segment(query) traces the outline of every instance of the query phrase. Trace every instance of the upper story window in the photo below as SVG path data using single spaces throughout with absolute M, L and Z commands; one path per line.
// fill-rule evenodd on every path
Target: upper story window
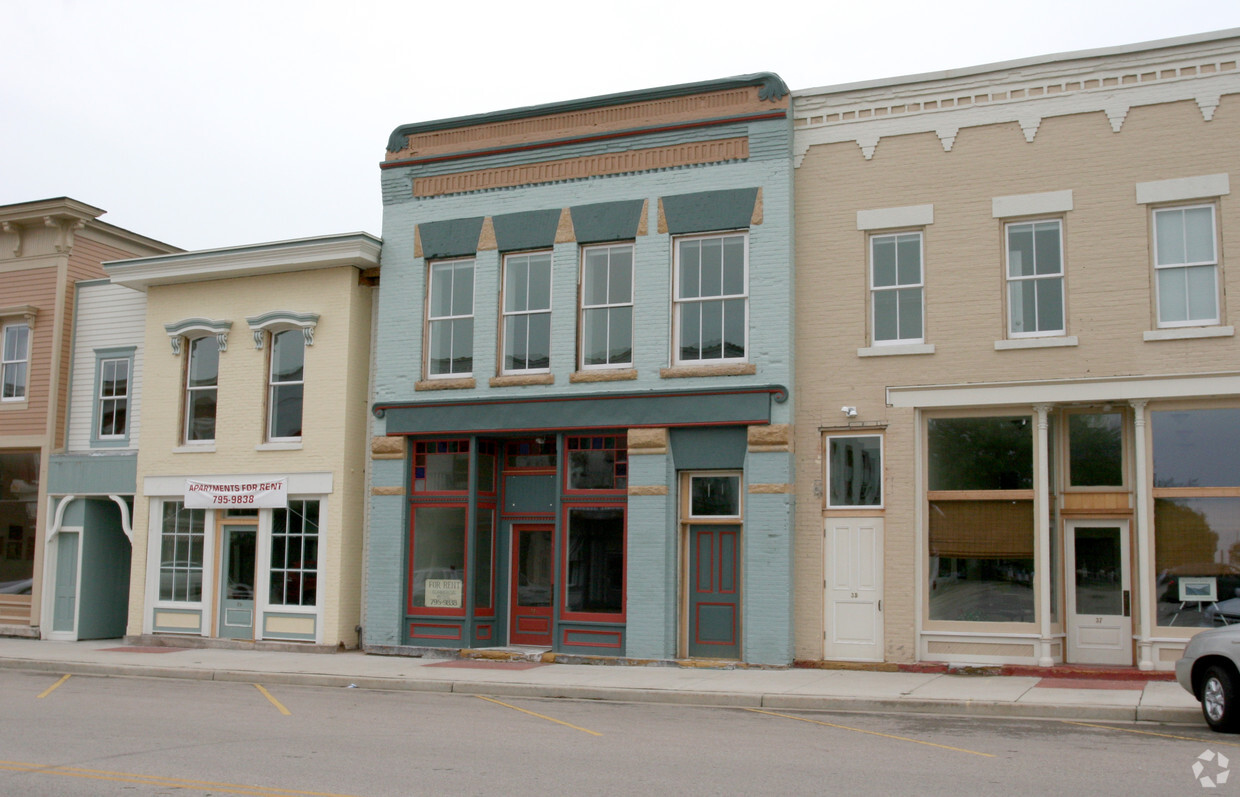
M 747 233 L 728 234 L 679 238 L 675 241 L 674 292 L 674 364 L 695 364 L 705 362 L 745 361 L 747 353 Z
M 212 442 L 215 438 L 220 345 L 215 335 L 190 339 L 188 343 L 189 354 L 186 369 L 185 420 L 185 442 Z
M 611 245 L 587 247 L 582 251 L 580 368 L 589 369 L 627 367 L 632 364 L 632 331 L 634 270 L 633 266 L 634 244 Z
M 502 372 L 506 374 L 549 371 L 550 363 L 551 274 L 551 252 L 505 255 L 503 266 L 503 351 Z
M 918 232 L 871 236 L 871 288 L 873 339 L 875 345 L 899 343 L 920 343 L 924 339 L 923 324 L 923 299 L 922 234 Z
M 475 261 L 471 259 L 432 262 L 429 268 L 429 280 L 427 314 L 428 337 L 427 378 L 466 377 L 473 373 L 474 288 Z
M 1061 221 L 1056 219 L 1006 224 L 1007 248 L 1008 330 L 1010 337 L 1023 337 L 1061 334 L 1065 331 L 1064 294 L 1064 270 Z
M 131 383 L 132 359 L 128 357 L 108 357 L 99 359 L 98 368 L 97 409 L 95 432 L 97 441 L 115 441 L 124 440 L 127 436 Z
M 271 340 L 268 395 L 269 408 L 268 419 L 268 438 L 273 441 L 299 439 L 302 435 L 302 422 L 304 391 L 304 371 L 305 337 L 302 329 L 292 329 L 272 333 Z
M 0 362 L 0 381 L 2 388 L 0 399 L 7 401 L 24 401 L 27 396 L 27 387 L 29 375 L 30 343 L 30 326 L 26 323 L 14 323 L 3 326 L 3 347 Z
M 1166 327 L 1216 324 L 1220 322 L 1218 287 L 1218 263 L 1215 228 L 1215 210 L 1212 204 L 1159 209 L 1153 211 L 1158 326 Z

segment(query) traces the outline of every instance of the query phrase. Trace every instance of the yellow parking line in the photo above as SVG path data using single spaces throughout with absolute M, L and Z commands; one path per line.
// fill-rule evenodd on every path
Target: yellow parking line
M 474 695 L 480 699 L 515 710 L 520 712 L 583 732 L 595 736 L 601 736 L 601 733 L 590 730 L 550 717 L 540 714 L 491 698 L 479 695 Z
M 57 775 L 103 781 L 136 783 L 181 788 L 209 788 L 216 792 L 250 795 L 258 797 L 353 797 L 345 794 L 245 785 L 241 784 L 203 781 L 72 767 L 46 766 L 22 762 L 0 761 L 0 770 L 23 772 L 31 774 Z
M 994 755 L 915 739 L 861 729 L 785 714 L 750 708 L 745 709 L 751 712 L 790 719 L 840 729 L 896 740 L 908 742 L 969 754 L 986 757 L 995 757 Z
M 1156 736 L 1166 738 L 1198 742 L 1203 742 L 1200 738 L 1189 737 L 1134 729 L 1115 726 L 1096 724 L 1074 721 L 1062 720 L 1066 724 L 1071 724 L 1086 727 L 1117 731 L 1136 734 Z M 1212 745 L 1222 745 L 1240 747 L 1240 743 L 1224 741 L 1212 735 L 1207 741 Z
M 284 706 L 260 684 L 254 684 L 257 690 L 261 693 L 279 710 L 282 715 L 290 716 L 291 712 Z
M 72 676 L 69 674 L 65 674 L 57 681 L 37 696 L 36 699 L 44 698 L 68 680 Z

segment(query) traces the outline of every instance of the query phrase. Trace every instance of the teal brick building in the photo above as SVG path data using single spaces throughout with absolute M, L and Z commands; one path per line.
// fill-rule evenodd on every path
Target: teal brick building
M 792 185 L 790 96 L 781 79 L 766 73 L 403 126 L 393 131 L 383 167 L 383 276 L 376 331 L 364 646 L 372 652 L 411 653 L 421 649 L 521 646 L 564 654 L 650 659 L 712 658 L 782 666 L 792 661 Z

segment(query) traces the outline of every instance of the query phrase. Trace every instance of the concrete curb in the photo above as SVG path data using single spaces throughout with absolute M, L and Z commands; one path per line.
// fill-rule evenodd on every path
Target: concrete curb
M 32 672 L 99 676 L 199 680 L 337 688 L 355 687 L 369 690 L 441 693 L 481 696 L 586 700 L 690 706 L 783 710 L 954 715 L 959 716 L 1125 722 L 1137 721 L 1205 725 L 1197 709 L 1154 706 L 1122 706 L 1091 704 L 1022 703 L 1003 701 L 926 699 L 909 697 L 891 698 L 859 696 L 689 690 L 457 680 L 429 680 L 416 678 L 158 666 L 8 658 L 0 660 L 0 669 Z

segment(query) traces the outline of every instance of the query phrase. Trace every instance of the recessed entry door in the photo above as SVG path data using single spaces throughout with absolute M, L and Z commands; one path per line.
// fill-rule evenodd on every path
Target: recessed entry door
M 219 636 L 224 638 L 254 639 L 254 629 L 256 565 L 256 545 L 257 531 L 255 526 L 224 526 L 222 533 L 222 551 L 219 614 Z
M 740 549 L 741 525 L 689 525 L 688 530 L 689 559 L 688 564 L 688 656 L 696 657 L 739 659 L 740 655 L 741 610 Z
M 548 525 L 513 525 L 510 626 L 509 640 L 513 644 L 551 647 L 552 641 L 554 587 L 553 572 L 553 527 Z
M 1070 521 L 1066 524 L 1065 561 L 1067 576 L 1067 658 L 1069 663 L 1132 665 L 1133 659 L 1129 551 L 1129 529 L 1127 521 Z
M 832 660 L 883 661 L 883 630 L 882 613 L 883 519 L 879 517 L 828 518 L 825 525 L 825 603 L 824 658 Z

